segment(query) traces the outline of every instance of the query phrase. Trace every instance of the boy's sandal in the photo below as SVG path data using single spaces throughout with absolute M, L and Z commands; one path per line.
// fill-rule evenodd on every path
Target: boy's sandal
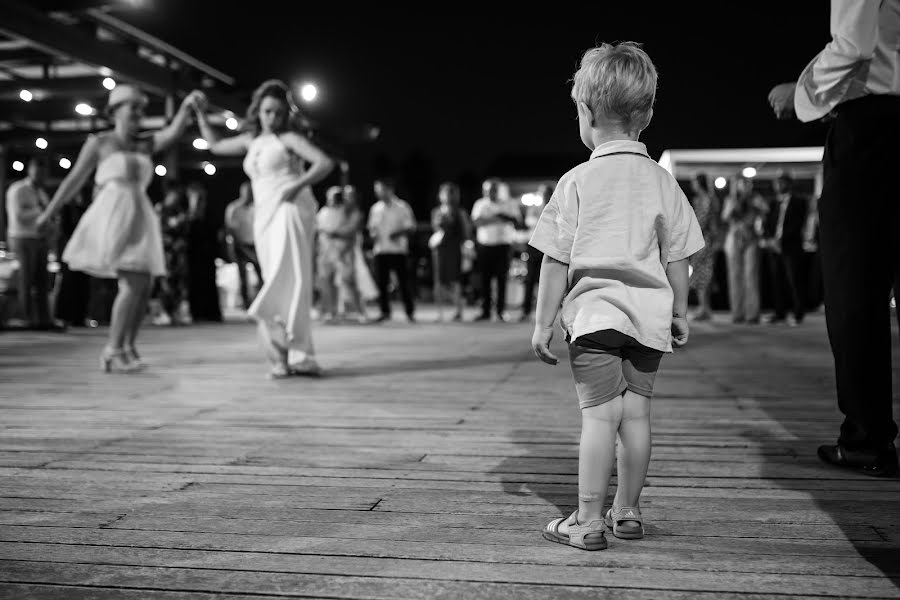
M 577 510 L 567 518 L 563 517 L 555 519 L 546 525 L 542 532 L 543 537 L 550 541 L 590 551 L 607 549 L 607 541 L 605 537 L 605 527 L 602 519 L 595 520 L 583 525 L 577 523 Z M 559 533 L 559 527 L 564 522 L 568 523 L 568 534 Z
M 635 507 L 622 507 L 617 509 L 613 507 L 606 513 L 605 524 L 612 532 L 615 537 L 622 539 L 641 539 L 644 535 L 642 516 L 639 508 Z M 630 521 L 639 523 L 637 525 L 625 524 Z

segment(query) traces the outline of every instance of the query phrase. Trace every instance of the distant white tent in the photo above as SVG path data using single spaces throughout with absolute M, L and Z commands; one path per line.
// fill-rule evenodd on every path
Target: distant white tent
M 705 149 L 693 150 L 665 150 L 658 162 L 678 179 L 688 179 L 698 172 L 704 172 L 712 178 L 721 176 L 728 178 L 738 175 L 742 170 L 748 167 L 755 169 L 757 177 L 766 178 L 774 177 L 775 173 L 781 170 L 788 172 L 795 178 L 817 178 L 821 172 L 822 147 L 790 147 L 784 148 Z

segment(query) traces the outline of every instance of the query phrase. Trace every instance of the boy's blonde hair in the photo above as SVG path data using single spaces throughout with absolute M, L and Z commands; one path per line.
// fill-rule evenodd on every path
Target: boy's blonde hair
M 589 50 L 583 55 L 580 67 L 573 77 L 572 98 L 575 102 L 584 102 L 591 110 L 594 117 L 619 122 L 626 131 L 633 132 L 643 130 L 649 124 L 657 86 L 657 71 L 650 58 L 636 42 L 622 42 L 614 45 L 604 44 Z

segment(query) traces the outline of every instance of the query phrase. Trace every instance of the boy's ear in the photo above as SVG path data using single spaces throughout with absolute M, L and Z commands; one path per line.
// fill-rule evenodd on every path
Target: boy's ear
M 592 111 L 588 105 L 582 101 L 577 101 L 577 109 L 579 114 L 589 125 L 593 127 L 595 119 Z

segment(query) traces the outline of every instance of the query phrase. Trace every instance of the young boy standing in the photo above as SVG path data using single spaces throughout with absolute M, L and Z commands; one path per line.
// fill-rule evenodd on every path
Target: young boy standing
M 568 517 L 552 520 L 542 531 L 546 539 L 588 550 L 606 549 L 605 528 L 620 538 L 643 538 L 639 499 L 651 458 L 650 404 L 655 376 L 663 354 L 687 342 L 688 258 L 704 247 L 702 233 L 690 204 L 674 178 L 648 156 L 645 145 L 637 140 L 652 118 L 658 73 L 648 55 L 636 44 L 628 42 L 613 45 L 605 44 L 587 51 L 574 78 L 572 97 L 576 103 L 581 141 L 592 151 L 590 160 L 575 167 L 561 178 L 533 233 L 531 245 L 543 253 L 533 345 L 537 357 L 551 366 L 559 361 L 549 348 L 558 311 L 564 329 L 582 418 L 579 464 L 579 508 Z M 618 486 L 613 504 L 604 517 L 603 508 L 616 454 L 616 435 L 621 441 L 617 467 Z

